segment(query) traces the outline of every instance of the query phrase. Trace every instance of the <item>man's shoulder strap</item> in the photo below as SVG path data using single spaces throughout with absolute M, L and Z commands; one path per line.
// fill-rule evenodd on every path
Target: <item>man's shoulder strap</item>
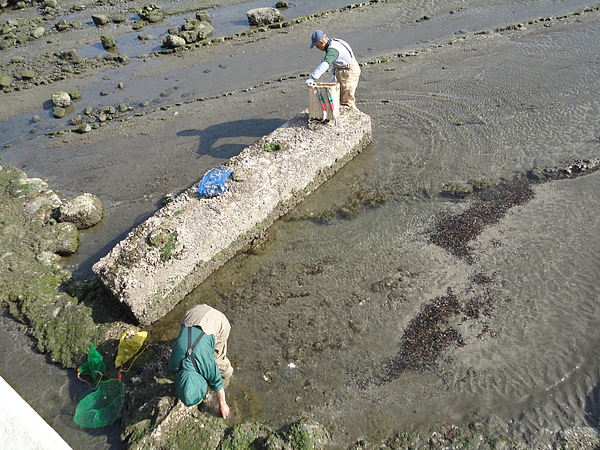
M 353 52 L 347 42 L 341 39 L 337 38 L 332 38 L 331 40 L 339 43 L 343 46 L 344 46 L 351 56 L 353 59 L 354 55 Z
M 202 329 L 200 334 L 192 344 L 192 327 L 187 327 L 188 331 L 188 347 L 186 353 L 182 359 L 180 363 L 180 370 L 184 369 L 183 368 L 183 362 L 189 357 L 191 357 L 192 362 L 196 371 L 200 373 L 196 360 L 192 357 L 193 355 L 193 351 L 201 339 L 205 334 L 205 333 Z

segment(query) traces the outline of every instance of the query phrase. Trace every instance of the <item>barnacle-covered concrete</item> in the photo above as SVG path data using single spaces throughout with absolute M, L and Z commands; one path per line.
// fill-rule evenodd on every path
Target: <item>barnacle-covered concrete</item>
M 336 122 L 318 123 L 310 121 L 307 112 L 301 113 L 274 131 L 229 160 L 226 165 L 233 170 L 228 190 L 219 196 L 211 198 L 200 197 L 195 184 L 133 230 L 104 257 L 93 266 L 93 271 L 118 300 L 128 307 L 141 325 L 152 323 L 165 315 L 187 294 L 258 235 L 325 181 L 371 142 L 371 121 L 369 116 L 357 110 L 343 107 Z

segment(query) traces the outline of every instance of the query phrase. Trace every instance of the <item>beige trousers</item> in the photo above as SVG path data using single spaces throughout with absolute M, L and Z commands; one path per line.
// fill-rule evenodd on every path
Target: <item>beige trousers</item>
M 186 312 L 182 320 L 182 325 L 187 327 L 196 326 L 200 326 L 205 333 L 214 335 L 216 343 L 215 348 L 215 360 L 226 384 L 233 373 L 233 368 L 229 360 L 226 355 L 227 351 L 227 341 L 231 327 L 229 321 L 223 313 L 207 305 L 204 304 L 193 307 Z
M 356 108 L 355 101 L 355 93 L 361 72 L 360 66 L 355 58 L 353 58 L 348 66 L 340 67 L 336 67 L 335 73 L 337 81 L 340 83 L 340 104 L 354 108 Z

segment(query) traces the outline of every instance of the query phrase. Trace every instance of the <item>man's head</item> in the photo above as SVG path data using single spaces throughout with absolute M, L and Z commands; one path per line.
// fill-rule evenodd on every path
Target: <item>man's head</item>
M 321 50 L 324 50 L 326 43 L 327 45 L 328 39 L 325 34 L 322 30 L 316 30 L 312 35 L 311 40 L 312 42 L 310 48 L 316 47 Z

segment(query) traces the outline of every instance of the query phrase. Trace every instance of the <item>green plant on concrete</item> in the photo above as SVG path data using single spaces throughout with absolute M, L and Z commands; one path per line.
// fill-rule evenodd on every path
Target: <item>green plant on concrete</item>
M 276 142 L 275 142 L 265 145 L 264 150 L 268 152 L 276 152 L 282 150 L 282 148 L 283 148 L 281 144 Z
M 173 252 L 176 247 L 178 236 L 177 230 L 173 232 L 169 233 L 167 241 L 161 249 L 160 252 L 161 260 L 166 262 L 171 259 Z

